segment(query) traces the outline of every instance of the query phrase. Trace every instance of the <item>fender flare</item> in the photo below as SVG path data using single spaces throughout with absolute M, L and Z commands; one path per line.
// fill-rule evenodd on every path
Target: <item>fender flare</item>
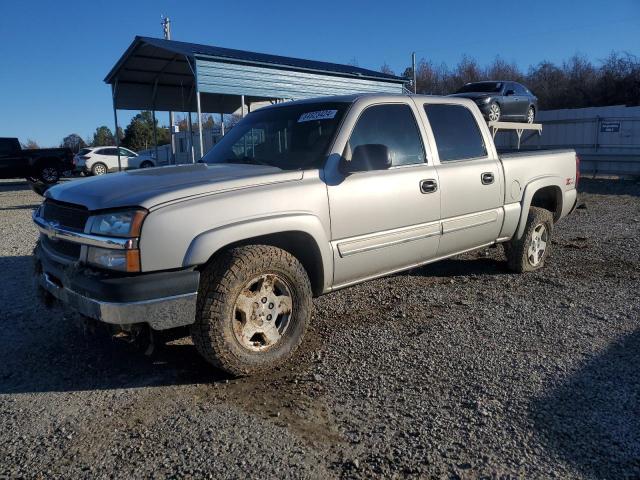
M 556 187 L 562 192 L 562 179 L 558 176 L 546 176 L 532 181 L 526 185 L 521 202 L 521 210 L 520 217 L 515 237 L 518 240 L 522 238 L 526 225 L 528 215 L 532 200 L 536 192 L 543 188 L 551 186 Z M 562 205 L 560 205 L 560 210 L 562 210 Z M 563 199 L 561 194 L 561 196 L 561 202 Z
M 319 218 L 309 213 L 295 213 L 279 214 L 239 221 L 203 232 L 194 238 L 186 251 L 183 261 L 183 266 L 204 265 L 217 252 L 229 245 L 262 236 L 291 232 L 300 232 L 309 235 L 315 243 L 320 254 L 323 268 L 323 291 L 327 291 L 330 287 L 333 277 L 333 254 L 331 244 Z

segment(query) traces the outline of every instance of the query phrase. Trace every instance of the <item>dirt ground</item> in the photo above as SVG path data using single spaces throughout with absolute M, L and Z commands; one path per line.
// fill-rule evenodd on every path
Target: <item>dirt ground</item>
M 38 236 L 29 217 L 41 199 L 20 182 L 0 182 L 0 325 L 0 478 L 121 478 L 125 477 L 264 478 L 412 477 L 429 478 L 640 478 L 640 183 L 584 180 L 581 187 L 583 207 L 556 226 L 552 255 L 543 271 L 522 275 L 507 272 L 501 248 L 488 249 L 316 298 L 312 329 L 294 361 L 270 375 L 234 380 L 201 361 L 188 339 L 175 337 L 149 357 L 124 341 L 87 332 L 75 316 L 42 307 L 34 294 L 31 252 Z

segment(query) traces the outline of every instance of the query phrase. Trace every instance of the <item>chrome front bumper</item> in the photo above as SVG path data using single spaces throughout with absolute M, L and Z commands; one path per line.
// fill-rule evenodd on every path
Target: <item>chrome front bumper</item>
M 47 272 L 41 272 L 38 279 L 39 285 L 57 299 L 82 314 L 105 323 L 120 325 L 127 325 L 141 323 L 146 323 L 156 330 L 162 330 L 191 324 L 195 321 L 197 292 L 173 296 L 133 302 L 108 302 L 95 300 L 79 294 L 59 284 Z

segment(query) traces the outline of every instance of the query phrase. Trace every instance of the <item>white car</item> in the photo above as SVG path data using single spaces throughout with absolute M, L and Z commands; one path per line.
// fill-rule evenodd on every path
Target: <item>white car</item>
M 102 175 L 111 172 L 117 172 L 119 168 L 118 163 L 118 148 L 114 146 L 99 146 L 97 147 L 89 147 L 81 149 L 74 157 L 73 161 L 76 170 L 87 174 L 98 175 Z M 153 157 L 146 155 L 141 155 L 120 146 L 120 164 L 123 170 L 154 167 L 157 163 Z

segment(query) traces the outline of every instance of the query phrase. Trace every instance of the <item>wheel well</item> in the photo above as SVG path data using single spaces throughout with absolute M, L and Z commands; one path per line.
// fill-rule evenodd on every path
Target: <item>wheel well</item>
M 267 245 L 279 248 L 288 252 L 299 260 L 308 274 L 314 296 L 318 296 L 324 291 L 324 271 L 321 254 L 320 250 L 313 237 L 307 233 L 299 231 L 288 231 L 253 237 L 229 244 L 220 249 L 212 255 L 207 264 L 217 255 L 222 252 L 237 247 L 247 245 Z
M 143 160 L 140 165 L 147 164 L 155 165 L 153 164 L 155 163 L 151 160 L 148 159 L 144 160 Z
M 548 186 L 542 188 L 535 192 L 531 202 L 531 207 L 538 207 L 543 208 L 551 212 L 554 218 L 554 222 L 559 219 L 562 211 L 562 193 L 559 187 L 555 186 Z
M 53 166 L 58 166 L 56 165 L 59 161 L 59 159 L 54 157 L 45 157 L 37 160 L 36 164 L 37 168 L 42 168 L 46 166 L 52 165 Z

